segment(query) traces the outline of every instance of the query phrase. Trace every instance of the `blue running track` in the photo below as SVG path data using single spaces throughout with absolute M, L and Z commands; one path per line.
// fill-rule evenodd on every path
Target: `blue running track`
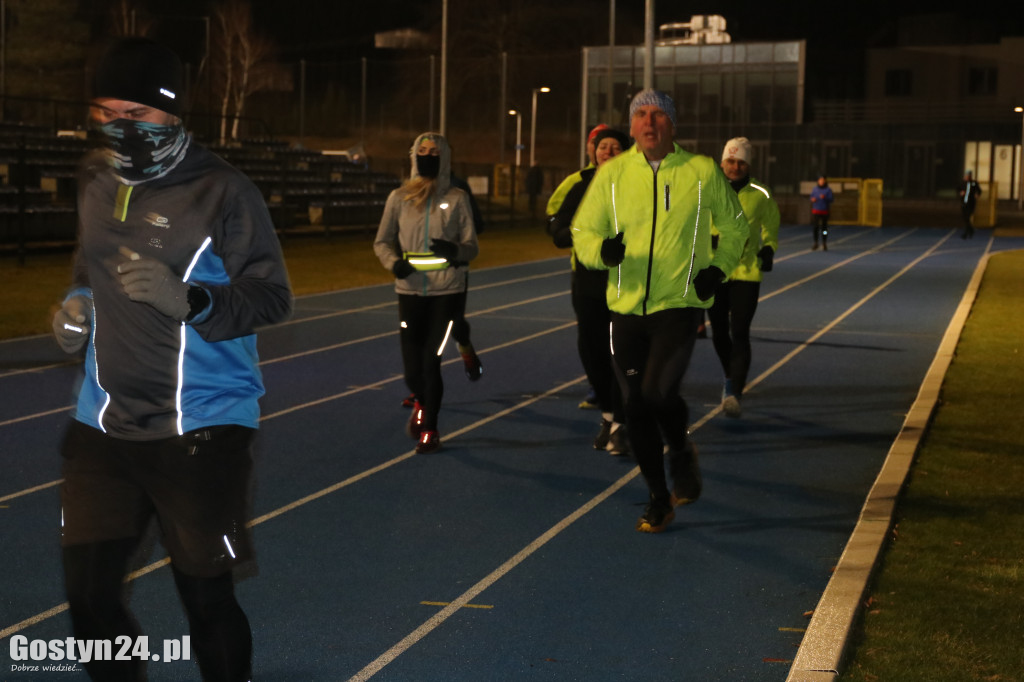
M 754 327 L 754 361 L 742 419 L 728 419 L 718 411 L 722 373 L 709 340 L 699 341 L 684 387 L 704 475 L 704 494 L 696 504 L 682 508 L 665 534 L 650 536 L 632 530 L 647 498 L 634 462 L 592 449 L 600 415 L 577 407 L 588 389 L 577 356 L 565 252 L 540 262 L 473 272 L 469 318 L 485 370 L 481 381 L 469 383 L 453 345 L 447 351 L 441 453 L 417 456 L 405 432 L 396 296 L 387 285 L 300 298 L 293 320 L 262 331 L 259 344 L 266 385 L 252 516 L 260 562 L 257 573 L 239 577 L 239 594 L 254 626 L 256 681 L 650 681 L 784 681 L 808 622 L 975 268 L 987 252 L 1024 247 L 1024 240 L 979 235 L 964 242 L 956 229 L 835 227 L 828 252 L 812 251 L 807 227 L 784 227 L 775 270 L 766 276 Z M 16 634 L 38 641 L 70 636 L 59 561 L 59 443 L 78 369 L 47 336 L 0 343 L 0 680 L 84 680 L 85 673 L 15 672 L 8 644 Z M 188 632 L 159 543 L 154 540 L 131 579 L 132 604 L 155 650 Z M 150 680 L 198 680 L 195 663 L 161 661 L 149 664 Z

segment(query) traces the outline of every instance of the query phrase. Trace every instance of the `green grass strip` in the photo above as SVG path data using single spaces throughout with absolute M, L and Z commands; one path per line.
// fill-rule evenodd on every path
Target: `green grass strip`
M 992 256 L 942 388 L 939 407 L 914 464 L 906 490 L 897 507 L 896 524 L 881 567 L 874 580 L 842 679 L 858 682 L 985 681 L 1024 680 L 1024 416 L 1024 334 L 1022 330 L 1024 253 L 1014 252 Z

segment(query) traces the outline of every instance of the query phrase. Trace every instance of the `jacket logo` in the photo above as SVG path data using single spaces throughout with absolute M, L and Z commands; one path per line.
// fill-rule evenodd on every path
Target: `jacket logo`
M 162 241 L 158 238 L 155 237 L 150 239 L 148 243 L 150 247 L 157 248 L 163 248 Z
M 169 219 L 154 212 L 149 212 L 144 217 L 145 221 L 154 226 L 159 228 L 168 229 L 170 225 Z

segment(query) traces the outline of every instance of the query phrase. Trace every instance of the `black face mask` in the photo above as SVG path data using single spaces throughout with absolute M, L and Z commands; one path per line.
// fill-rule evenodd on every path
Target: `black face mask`
M 440 168 L 440 155 L 417 155 L 415 156 L 417 173 L 423 178 L 432 179 L 438 176 Z

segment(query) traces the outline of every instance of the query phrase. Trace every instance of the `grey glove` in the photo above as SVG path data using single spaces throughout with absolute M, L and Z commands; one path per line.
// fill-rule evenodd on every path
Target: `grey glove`
M 187 319 L 190 312 L 190 306 L 187 299 L 189 285 L 173 273 L 167 265 L 153 259 L 144 258 L 137 260 L 129 260 L 117 266 L 120 280 L 126 294 L 134 301 L 147 303 L 163 314 L 180 321 Z
M 91 305 L 87 297 L 80 295 L 71 297 L 63 303 L 62 308 L 54 315 L 52 326 L 57 342 L 66 353 L 72 354 L 76 353 L 85 345 L 89 338 L 91 321 Z

